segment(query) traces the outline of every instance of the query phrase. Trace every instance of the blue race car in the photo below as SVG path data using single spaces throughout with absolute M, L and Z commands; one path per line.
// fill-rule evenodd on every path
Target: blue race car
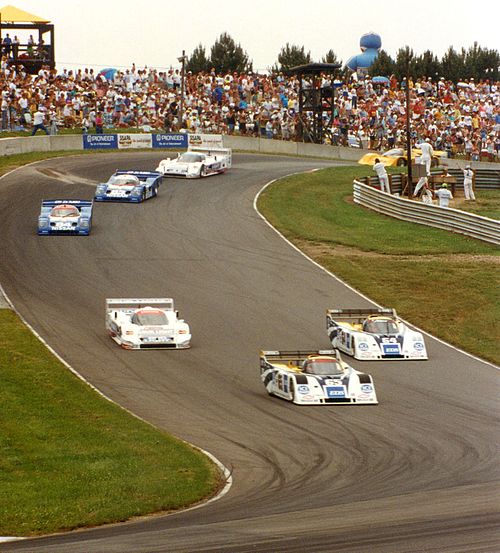
M 95 196 L 95 201 L 117 201 L 138 203 L 150 198 L 157 196 L 159 187 L 162 180 L 162 174 L 158 172 L 132 171 L 116 171 L 110 178 L 107 183 L 101 183 L 97 185 Z
M 54 200 L 42 200 L 41 211 L 38 220 L 38 235 L 62 234 L 81 235 L 89 235 L 91 227 L 93 202 L 85 200 L 54 199 Z

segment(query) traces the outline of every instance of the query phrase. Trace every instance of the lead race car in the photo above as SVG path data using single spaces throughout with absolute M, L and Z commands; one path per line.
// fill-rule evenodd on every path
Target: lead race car
M 320 350 L 316 351 L 260 351 L 260 363 L 261 379 L 269 394 L 291 401 L 296 404 L 309 405 L 340 404 L 377 404 L 378 402 L 372 377 L 356 370 L 343 361 L 338 350 Z
M 161 161 L 156 170 L 166 177 L 173 177 L 196 178 L 205 177 L 223 173 L 232 166 L 232 151 L 228 148 L 212 148 L 190 147 L 189 150 L 172 159 L 168 158 Z
M 184 320 L 179 318 L 179 313 L 174 308 L 174 301 L 170 298 L 111 298 L 106 300 L 106 328 L 108 333 L 113 340 L 125 349 L 155 349 L 162 348 L 185 349 L 190 347 L 191 336 L 190 327 Z
M 394 360 L 398 359 L 415 360 L 423 360 L 428 359 L 426 348 L 422 333 L 412 330 L 398 318 L 394 309 L 382 308 L 378 309 L 328 309 L 326 313 L 326 320 L 327 332 L 333 346 L 357 359 L 364 360 Z
M 91 229 L 93 201 L 70 199 L 55 199 L 53 200 L 43 200 L 41 206 L 41 211 L 38 220 L 38 235 L 64 234 L 69 235 L 89 235 Z
M 157 172 L 135 171 L 127 171 L 121 170 L 114 173 L 106 183 L 101 183 L 97 185 L 95 193 L 95 201 L 117 201 L 138 203 L 158 195 L 158 190 L 162 180 L 162 175 Z

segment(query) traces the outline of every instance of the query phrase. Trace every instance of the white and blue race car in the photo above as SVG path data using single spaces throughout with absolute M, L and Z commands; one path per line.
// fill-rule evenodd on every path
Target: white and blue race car
M 162 180 L 162 175 L 157 172 L 133 171 L 116 171 L 106 183 L 101 183 L 97 185 L 95 193 L 95 201 L 115 201 L 139 203 L 149 198 L 156 197 Z
M 189 150 L 179 155 L 175 158 L 169 158 L 161 160 L 156 170 L 166 177 L 172 177 L 195 178 L 205 177 L 223 173 L 232 166 L 232 156 L 231 149 L 227 148 L 211 148 L 213 149 L 191 147 Z
M 106 300 L 106 329 L 111 338 L 123 348 L 132 350 L 143 349 L 156 349 L 161 348 L 184 349 L 190 347 L 191 333 L 189 325 L 184 320 L 179 318 L 179 313 L 174 308 L 173 298 L 112 298 Z
M 83 200 L 55 199 L 53 200 L 43 200 L 41 206 L 41 211 L 38 220 L 38 235 L 64 234 L 69 235 L 89 235 L 91 229 L 93 201 Z
M 398 318 L 394 309 L 381 308 L 379 309 L 329 309 L 326 313 L 326 320 L 327 332 L 333 346 L 357 359 L 364 360 L 423 360 L 428 359 L 426 348 L 422 333 L 412 330 Z
M 261 379 L 268 393 L 297 404 L 306 405 L 347 404 L 377 404 L 378 402 L 372 377 L 368 374 L 362 373 L 356 370 L 343 361 L 338 350 L 320 350 L 316 351 L 260 351 L 260 365 Z

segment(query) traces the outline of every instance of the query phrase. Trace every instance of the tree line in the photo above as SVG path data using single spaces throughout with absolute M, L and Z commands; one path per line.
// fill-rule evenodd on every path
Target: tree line
M 430 77 L 434 80 L 441 78 L 456 82 L 467 79 L 499 81 L 500 53 L 496 50 L 483 48 L 476 42 L 467 50 L 463 48 L 458 52 L 451 46 L 440 59 L 429 50 L 418 56 L 407 46 L 399 49 L 394 59 L 383 49 L 368 72 L 373 76 L 389 76 L 394 75 L 401 81 L 407 74 L 413 77 Z M 210 49 L 209 55 L 201 42 L 188 57 L 186 63 L 186 70 L 194 73 L 209 72 L 213 69 L 218 73 L 237 72 L 241 73 L 253 71 L 253 64 L 246 51 L 227 33 L 222 33 Z M 285 72 L 293 67 L 313 62 L 310 52 L 306 52 L 305 47 L 288 43 L 280 50 L 276 63 L 269 70 L 275 72 Z M 321 59 L 322 63 L 343 64 L 331 48 Z M 345 70 L 339 70 L 339 76 L 345 72 Z

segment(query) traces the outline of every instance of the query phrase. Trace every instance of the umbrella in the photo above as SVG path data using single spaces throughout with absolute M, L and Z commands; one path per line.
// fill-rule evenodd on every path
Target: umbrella
M 115 75 L 117 71 L 117 69 L 113 68 L 106 68 L 101 70 L 98 74 L 99 76 L 103 76 L 105 79 L 109 80 L 113 80 Z
M 388 78 L 384 76 L 376 76 L 371 79 L 373 83 L 380 83 L 387 84 L 390 82 L 389 78 Z

